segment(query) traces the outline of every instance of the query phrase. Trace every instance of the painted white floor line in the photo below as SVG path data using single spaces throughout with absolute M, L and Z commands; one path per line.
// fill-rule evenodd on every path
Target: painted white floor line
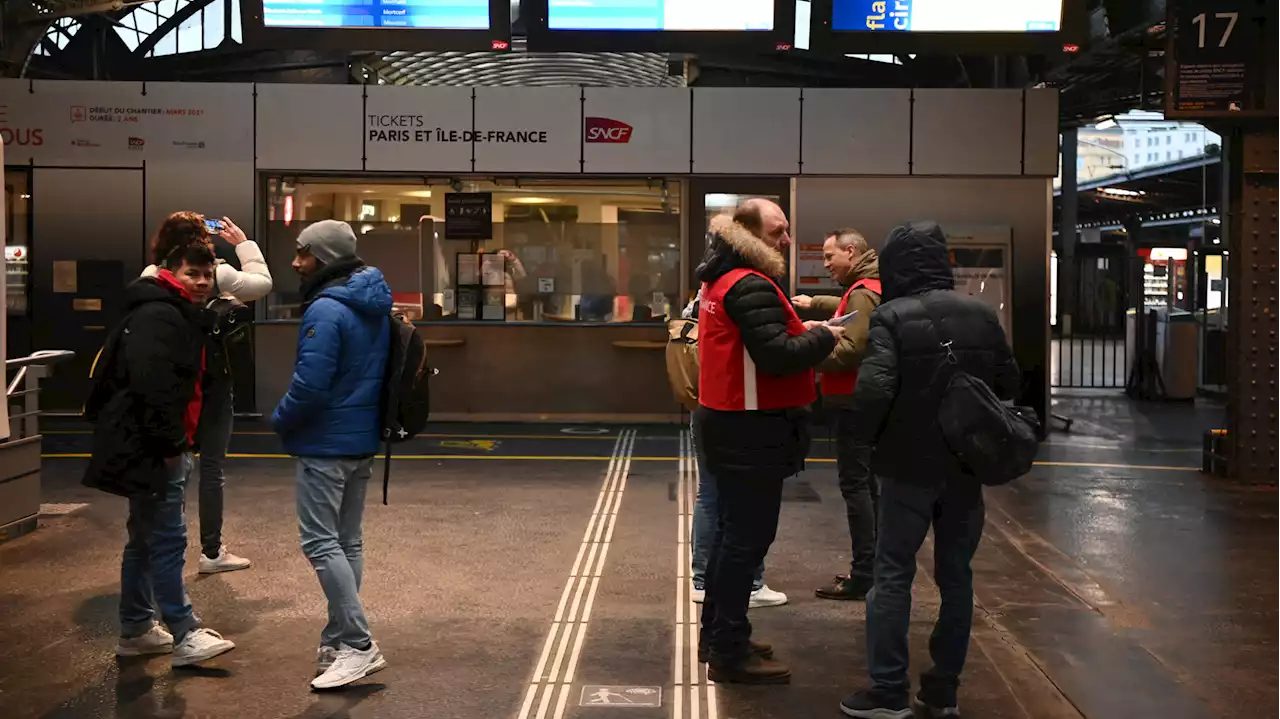
M 677 544 L 676 596 L 673 665 L 673 719 L 718 719 L 715 686 L 706 679 L 706 667 L 698 662 L 700 606 L 692 601 L 691 545 L 698 476 L 695 453 L 690 432 L 681 432 L 677 488 L 677 501 L 678 517 L 676 530 Z
M 636 437 L 635 429 L 625 429 L 618 435 L 604 479 L 578 551 L 558 603 L 552 624 L 540 654 L 517 719 L 560 719 L 564 716 L 613 532 L 630 468 Z

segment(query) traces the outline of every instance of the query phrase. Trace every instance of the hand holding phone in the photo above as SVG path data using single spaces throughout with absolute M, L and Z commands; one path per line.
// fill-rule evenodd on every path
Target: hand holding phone
M 844 315 L 838 316 L 826 321 L 826 324 L 830 326 L 838 326 L 842 327 L 848 323 L 857 313 L 857 309 Z
M 205 219 L 206 230 L 212 235 L 219 235 L 224 231 L 225 227 L 221 221 L 214 219 Z

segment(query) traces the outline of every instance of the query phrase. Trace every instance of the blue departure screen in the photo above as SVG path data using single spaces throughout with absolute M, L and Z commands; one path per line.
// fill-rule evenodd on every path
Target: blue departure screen
M 730 31 L 773 30 L 774 0 L 548 0 L 548 27 L 553 30 L 654 31 Z
M 833 0 L 832 29 L 838 31 L 963 32 L 1054 32 L 1060 30 L 1063 0 L 985 0 L 978 2 L 967 0 Z
M 490 27 L 489 0 L 263 0 L 264 25 L 268 27 L 287 28 L 400 28 L 486 30 Z

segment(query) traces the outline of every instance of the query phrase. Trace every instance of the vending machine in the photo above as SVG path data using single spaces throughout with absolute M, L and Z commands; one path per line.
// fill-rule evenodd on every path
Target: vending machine
M 1003 328 L 1012 343 L 1011 288 L 1010 284 L 1012 240 L 1011 228 L 998 226 L 984 227 L 943 227 L 951 256 L 956 292 L 978 298 L 995 309 Z

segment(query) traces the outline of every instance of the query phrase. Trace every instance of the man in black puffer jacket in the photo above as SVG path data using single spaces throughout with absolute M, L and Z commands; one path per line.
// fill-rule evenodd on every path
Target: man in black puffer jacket
M 956 695 L 969 643 L 973 605 L 971 561 L 983 531 L 984 508 L 980 481 L 962 470 L 945 441 L 937 419 L 948 362 L 986 383 L 1001 399 L 1012 399 L 1019 389 L 1019 371 L 995 311 L 978 300 L 956 294 L 945 234 L 934 222 L 908 224 L 892 231 L 879 259 L 884 302 L 872 315 L 867 348 L 850 408 L 859 442 L 875 445 L 871 468 L 881 479 L 878 540 L 875 553 L 874 586 L 867 599 L 868 667 L 873 686 L 844 699 L 841 710 L 848 716 L 901 719 L 912 716 L 909 699 L 908 633 L 916 554 L 932 524 L 934 531 L 935 577 L 942 597 L 939 617 L 929 645 L 933 667 L 923 674 L 918 699 L 930 717 L 958 716 Z
M 747 613 L 754 576 L 777 533 L 783 480 L 802 470 L 808 449 L 808 407 L 816 398 L 814 368 L 830 354 L 843 330 L 816 322 L 802 323 L 779 284 L 787 268 L 781 251 L 790 245 L 786 215 L 777 204 L 758 199 L 745 201 L 732 216 L 715 217 L 709 226 L 710 246 L 696 276 L 703 284 L 699 313 L 699 407 L 694 416 L 694 434 L 709 477 L 716 483 L 718 531 L 711 541 L 701 622 L 701 656 L 710 663 L 710 678 L 717 682 L 782 683 L 789 681 L 790 669 L 772 660 L 769 645 L 751 642 Z

